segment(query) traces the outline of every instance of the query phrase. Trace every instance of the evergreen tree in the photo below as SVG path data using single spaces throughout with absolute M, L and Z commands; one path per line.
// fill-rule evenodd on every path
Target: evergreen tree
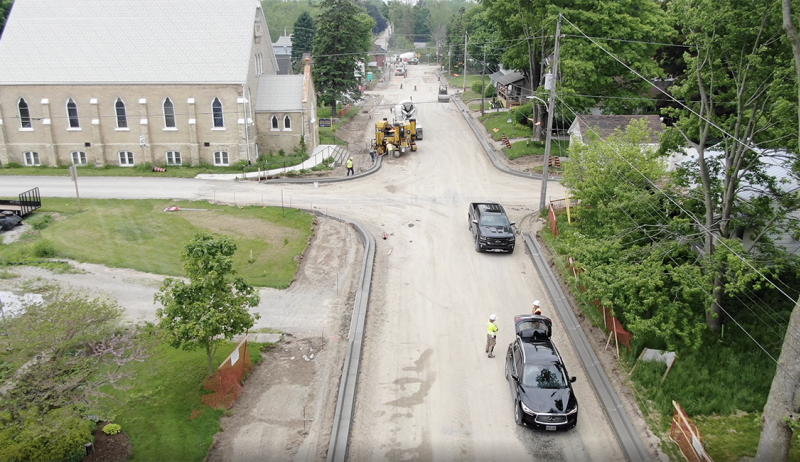
M 304 65 L 302 61 L 303 53 L 312 53 L 313 42 L 316 31 L 313 19 L 309 13 L 304 11 L 297 19 L 293 26 L 293 33 L 291 58 L 294 70 L 301 73 Z
M 317 22 L 318 28 L 314 40 L 314 81 L 321 101 L 332 106 L 332 115 L 336 111 L 335 103 L 343 95 L 358 91 L 358 79 L 354 73 L 358 62 L 366 62 L 366 54 L 372 49 L 372 29 L 375 25 L 375 21 L 363 9 L 351 0 L 323 0 L 320 4 L 322 12 Z

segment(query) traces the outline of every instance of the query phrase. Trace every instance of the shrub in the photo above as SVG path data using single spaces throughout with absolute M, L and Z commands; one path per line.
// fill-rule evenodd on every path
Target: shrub
M 15 162 L 8 162 L 8 165 L 7 163 L 6 168 L 20 168 L 24 167 L 19 163 Z
M 284 157 L 285 155 L 285 151 L 282 149 L 281 148 L 278 152 L 278 155 Z
M 497 94 L 496 88 L 491 84 L 488 84 L 484 95 L 487 98 L 494 98 Z
M 480 95 L 484 89 L 484 84 L 480 79 L 472 84 L 472 91 Z
M 41 258 L 54 258 L 57 254 L 54 244 L 50 240 L 43 239 L 34 244 L 33 248 L 33 252 L 36 257 Z
M 121 426 L 118 424 L 111 423 L 113 424 L 108 424 L 103 427 L 102 430 L 105 434 L 110 435 L 115 435 L 121 432 Z
M 39 410 L 35 408 L 20 412 L 19 418 L 6 425 L 0 426 L 0 460 L 21 460 L 33 462 L 76 460 L 75 456 L 81 452 L 85 456 L 84 444 L 91 441 L 93 423 L 81 417 L 74 409 L 67 407 L 53 410 L 39 416 Z
M 42 230 L 47 228 L 53 221 L 52 217 L 49 215 L 39 215 L 33 218 L 35 219 L 29 221 L 33 228 L 37 230 Z
M 518 107 L 513 113 L 514 123 L 530 127 L 532 122 L 528 118 L 532 116 L 533 112 L 532 103 L 528 103 Z

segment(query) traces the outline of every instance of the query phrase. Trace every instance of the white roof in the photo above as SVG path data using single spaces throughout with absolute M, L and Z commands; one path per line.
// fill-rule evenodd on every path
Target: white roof
M 303 91 L 304 75 L 270 75 L 264 74 L 259 76 L 257 98 L 255 104 L 255 112 L 294 112 L 303 110 Z
M 118 83 L 243 83 L 247 77 L 254 32 L 254 21 L 258 4 L 256 0 L 138 0 L 130 1 L 108 0 L 16 0 L 0 40 L 0 81 L 4 84 Z M 265 40 L 269 40 L 268 32 L 264 30 Z

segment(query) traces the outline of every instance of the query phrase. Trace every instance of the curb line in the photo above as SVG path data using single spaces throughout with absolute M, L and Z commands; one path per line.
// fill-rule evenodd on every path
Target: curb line
M 578 320 L 571 308 L 561 287 L 547 262 L 537 241 L 528 232 L 525 236 L 525 243 L 531 259 L 554 304 L 558 315 L 565 327 L 570 339 L 583 367 L 586 371 L 589 381 L 603 406 L 606 415 L 627 460 L 635 462 L 647 462 L 652 461 L 637 431 L 627 413 Z

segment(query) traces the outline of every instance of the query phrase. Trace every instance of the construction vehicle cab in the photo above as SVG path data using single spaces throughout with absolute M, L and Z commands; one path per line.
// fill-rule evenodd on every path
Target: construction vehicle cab
M 388 144 L 392 144 L 394 148 L 393 153 L 394 157 L 398 157 L 407 151 L 416 151 L 417 147 L 415 141 L 412 137 L 413 126 L 416 121 L 391 123 L 384 119 L 376 124 L 376 133 L 372 148 L 381 156 L 388 153 Z
M 447 86 L 443 84 L 439 86 L 438 97 L 438 101 L 441 102 L 449 102 L 450 98 L 448 94 Z

